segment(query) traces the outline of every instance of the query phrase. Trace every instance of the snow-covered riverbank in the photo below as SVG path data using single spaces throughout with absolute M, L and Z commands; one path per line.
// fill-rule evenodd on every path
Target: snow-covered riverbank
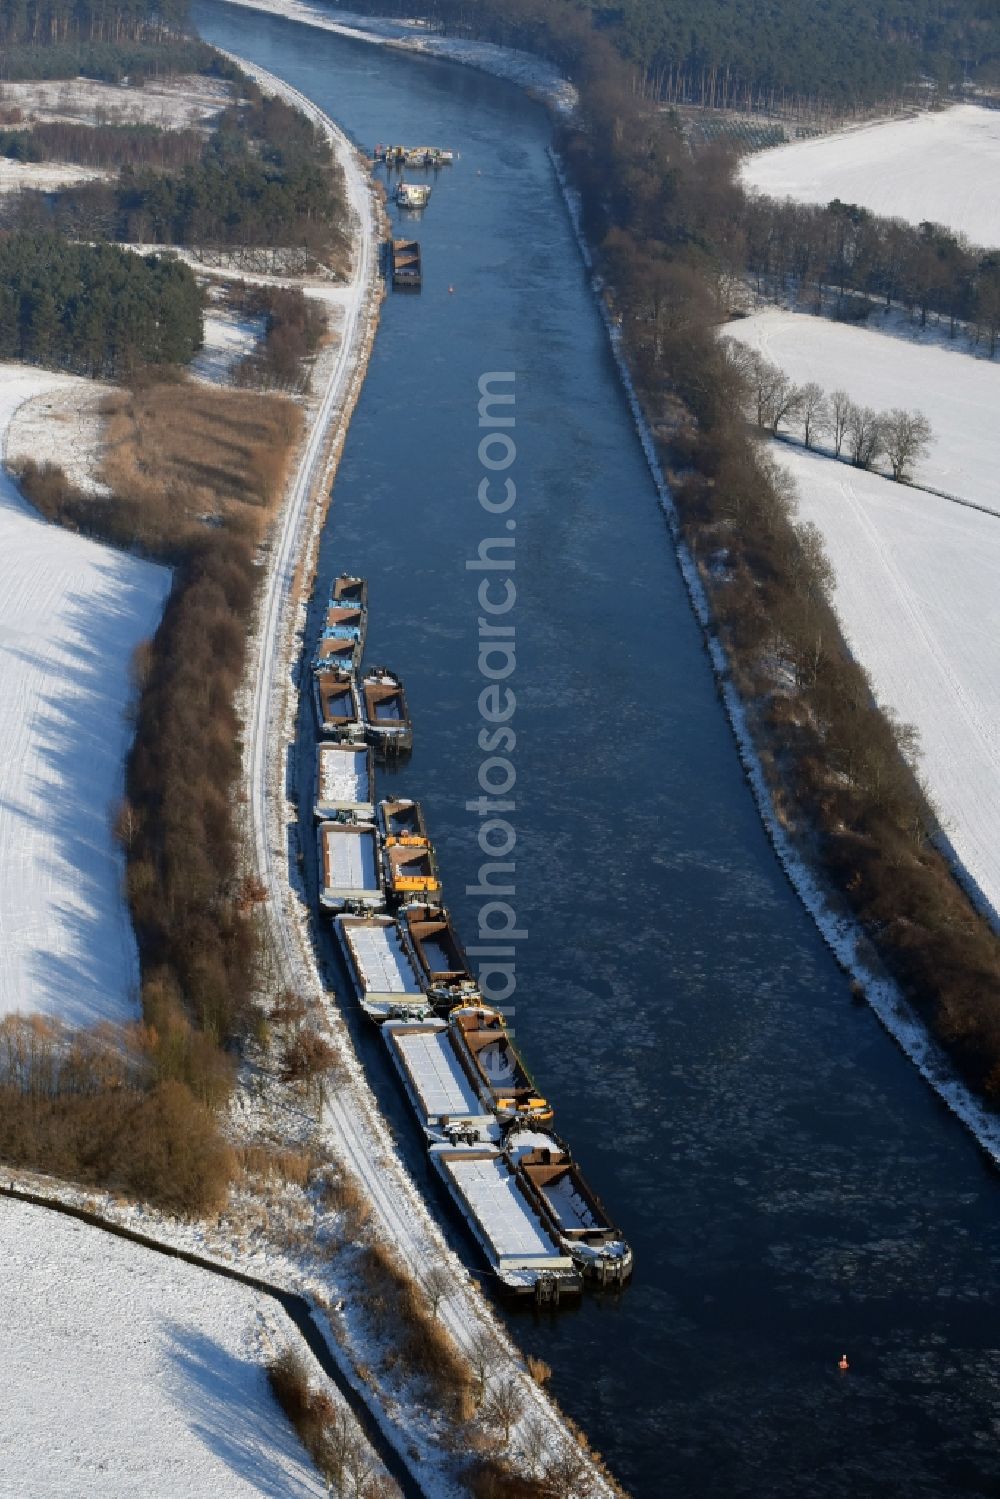
M 487 42 L 442 36 L 418 22 L 369 16 L 348 11 L 322 9 L 303 0 L 226 0 L 231 4 L 280 16 L 317 28 L 371 43 L 456 62 L 513 82 L 561 113 L 569 114 L 575 109 L 578 96 L 575 87 L 552 65 L 535 55 Z

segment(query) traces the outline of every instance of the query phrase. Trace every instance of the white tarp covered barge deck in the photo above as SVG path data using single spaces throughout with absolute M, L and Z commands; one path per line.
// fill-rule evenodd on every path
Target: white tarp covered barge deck
M 314 813 L 318 819 L 329 819 L 345 813 L 362 820 L 368 820 L 374 816 L 374 776 L 371 749 L 363 745 L 320 743 L 317 749 L 317 768 Z
M 382 1029 L 382 1035 L 425 1132 L 432 1140 L 445 1141 L 467 1133 L 481 1140 L 499 1140 L 500 1131 L 494 1113 L 484 1102 L 466 1074 L 456 1053 L 446 1023 L 438 1020 L 410 1022 L 400 1020 L 387 1022 Z
M 413 963 L 395 919 L 387 916 L 357 916 L 344 914 L 335 918 L 335 928 L 361 1007 L 378 1022 L 394 1018 L 423 1018 L 430 1013 L 430 1004 L 420 985 Z
M 582 1277 L 570 1257 L 550 1234 L 501 1150 L 485 1144 L 478 1146 L 442 1144 L 431 1146 L 430 1158 L 483 1250 L 507 1294 L 555 1302 L 582 1291 Z
M 374 826 L 324 822 L 319 825 L 317 834 L 321 884 L 320 901 L 324 908 L 335 911 L 357 905 L 378 908 L 384 905 L 377 835 Z

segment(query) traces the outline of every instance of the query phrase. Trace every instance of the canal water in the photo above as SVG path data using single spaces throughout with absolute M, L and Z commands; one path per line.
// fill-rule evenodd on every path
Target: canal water
M 461 936 L 472 946 L 484 900 L 464 892 L 480 878 L 480 764 L 479 573 L 466 569 L 485 537 L 516 539 L 516 667 L 505 684 L 515 693 L 514 882 L 518 927 L 514 1013 L 519 1040 L 566 1138 L 636 1249 L 635 1281 L 621 1297 L 588 1297 L 578 1312 L 511 1318 L 523 1346 L 552 1365 L 552 1388 L 636 1497 L 998 1494 L 1000 1339 L 993 1308 L 1000 1246 L 1000 1193 L 995 1175 L 846 984 L 788 886 L 764 836 L 742 773 L 547 157 L 548 117 L 511 85 L 448 64 L 411 58 L 207 0 L 194 9 L 202 34 L 284 76 L 335 117 L 362 146 L 393 140 L 456 148 L 461 160 L 435 177 L 431 206 L 411 227 L 424 249 L 423 294 L 389 297 L 338 477 L 322 553 L 321 586 L 342 569 L 370 578 L 369 658 L 403 673 L 416 729 L 413 758 L 380 784 L 423 799 Z M 500 519 L 479 506 L 479 376 L 514 371 L 517 503 Z M 409 1159 L 420 1167 L 419 1149 L 376 1040 L 360 1041 Z

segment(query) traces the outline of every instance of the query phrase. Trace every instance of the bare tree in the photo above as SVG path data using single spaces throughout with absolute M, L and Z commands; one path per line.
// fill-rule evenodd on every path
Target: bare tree
M 588 1499 L 593 1492 L 593 1487 L 590 1468 L 585 1455 L 581 1449 L 566 1448 L 546 1464 L 542 1480 L 543 1490 L 549 1499 Z
M 884 445 L 882 416 L 870 407 L 860 407 L 852 405 L 848 414 L 847 427 L 847 437 L 853 466 L 863 469 L 870 469 L 882 450 Z
M 493 1382 L 484 1407 L 484 1414 L 487 1420 L 496 1423 L 502 1430 L 504 1447 L 509 1444 L 511 1431 L 521 1416 L 525 1406 L 525 1393 L 521 1382 L 511 1375 L 507 1375 Z
M 781 422 L 795 417 L 801 409 L 802 390 L 784 374 L 779 372 L 778 378 L 772 382 L 767 407 L 768 424 L 773 434 L 777 435 Z
M 488 1377 L 497 1364 L 499 1355 L 499 1349 L 496 1339 L 484 1329 L 480 1329 L 474 1335 L 468 1350 L 468 1357 L 476 1378 L 478 1400 L 482 1401 L 485 1393 Z
M 847 433 L 849 420 L 853 405 L 847 392 L 840 390 L 833 392 L 830 398 L 830 430 L 834 440 L 835 454 L 840 457 Z
M 883 419 L 883 447 L 891 467 L 893 480 L 906 482 L 914 463 L 926 455 L 932 436 L 932 429 L 926 417 L 921 412 L 911 412 L 895 407 Z
M 431 1308 L 432 1314 L 436 1319 L 441 1303 L 453 1288 L 453 1278 L 441 1264 L 434 1264 L 422 1279 L 422 1284 Z
M 831 422 L 831 415 L 825 393 L 816 382 L 809 382 L 800 388 L 799 416 L 802 422 L 805 448 L 811 448 L 815 439 L 828 430 Z

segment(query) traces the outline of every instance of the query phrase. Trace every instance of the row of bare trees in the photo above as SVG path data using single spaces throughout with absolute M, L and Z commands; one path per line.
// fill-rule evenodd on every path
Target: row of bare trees
M 887 463 L 894 481 L 909 482 L 915 465 L 926 455 L 933 437 L 931 425 L 922 412 L 896 408 L 881 412 L 854 402 L 846 391 L 839 389 L 828 395 L 816 381 L 799 384 L 757 351 L 730 340 L 727 354 L 735 369 L 745 378 L 749 394 L 750 414 L 756 425 L 780 436 L 783 425 L 798 424 L 805 448 L 813 449 L 826 437 L 836 458 L 847 456 L 855 467 L 871 470 L 883 460 Z

